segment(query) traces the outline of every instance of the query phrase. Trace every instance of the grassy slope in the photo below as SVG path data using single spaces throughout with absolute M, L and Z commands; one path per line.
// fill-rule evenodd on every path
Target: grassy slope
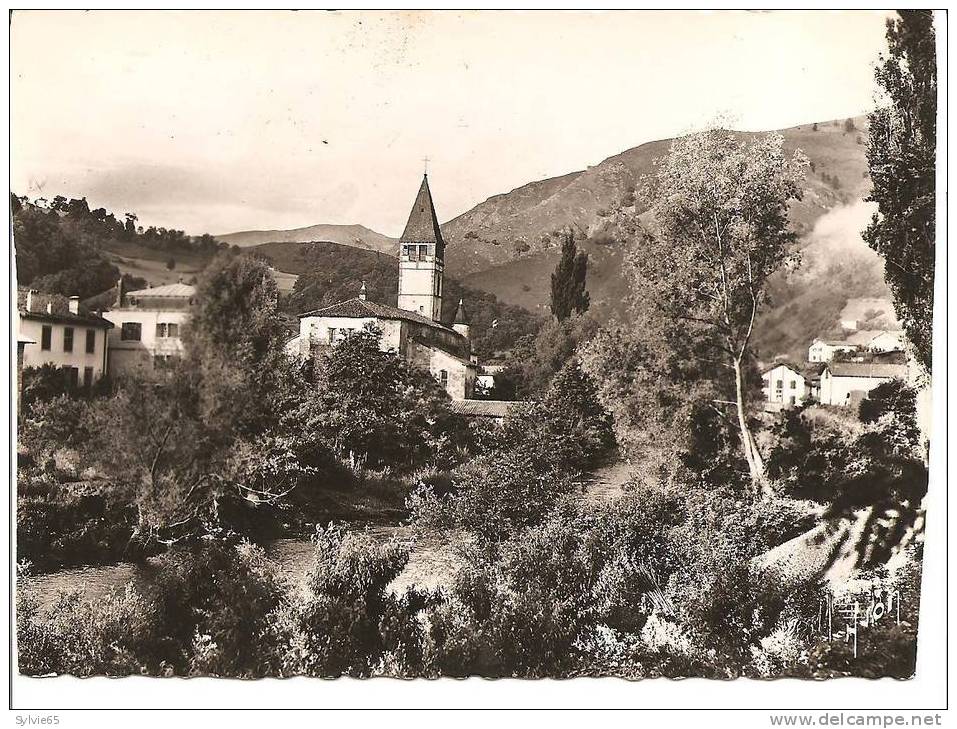
M 133 242 L 110 241 L 103 249 L 109 260 L 120 269 L 121 273 L 126 273 L 146 279 L 151 285 L 156 286 L 181 281 L 188 282 L 192 280 L 204 269 L 211 257 L 191 252 L 178 252 L 172 255 L 176 265 L 171 271 L 166 266 L 170 257 L 169 253 L 145 247 Z

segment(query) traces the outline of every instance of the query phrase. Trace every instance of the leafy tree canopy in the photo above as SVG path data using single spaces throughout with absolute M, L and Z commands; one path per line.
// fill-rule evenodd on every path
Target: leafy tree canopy
M 867 155 L 873 189 L 869 199 L 878 204 L 878 212 L 863 234 L 870 247 L 885 258 L 885 277 L 894 297 L 897 314 L 915 350 L 919 362 L 930 372 L 932 356 L 933 285 L 935 256 L 935 212 L 937 79 L 935 37 L 932 10 L 899 11 L 899 18 L 887 22 L 889 55 L 881 58 L 875 74 L 881 106 L 871 114 Z

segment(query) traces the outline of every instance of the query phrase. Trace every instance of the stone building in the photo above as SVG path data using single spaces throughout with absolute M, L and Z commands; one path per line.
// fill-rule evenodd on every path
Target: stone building
M 382 332 L 382 349 L 395 351 L 408 361 L 429 371 L 453 399 L 465 399 L 473 396 L 478 366 L 472 354 L 469 323 L 464 304 L 460 301 L 452 325 L 441 323 L 445 247 L 426 175 L 423 179 L 399 243 L 399 278 L 397 306 L 367 300 L 364 284 L 358 297 L 299 315 L 300 335 L 287 343 L 287 350 L 307 358 L 316 347 L 333 346 L 348 333 L 372 325 Z

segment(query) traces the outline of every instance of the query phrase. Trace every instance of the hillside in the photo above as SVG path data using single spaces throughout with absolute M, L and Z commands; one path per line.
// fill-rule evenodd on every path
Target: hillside
M 133 242 L 113 239 L 102 243 L 101 249 L 108 260 L 122 273 L 132 277 L 146 279 L 153 287 L 181 281 L 190 282 L 201 272 L 213 257 L 213 253 L 185 251 L 171 253 L 150 248 Z M 171 260 L 174 267 L 168 267 Z
M 528 184 L 509 193 L 492 197 L 442 226 L 448 247 L 447 268 L 456 275 L 465 276 L 556 248 L 560 245 L 555 233 L 569 225 L 588 237 L 609 227 L 617 211 L 634 206 L 634 190 L 641 177 L 652 173 L 654 160 L 667 154 L 671 140 L 658 140 L 627 150 L 583 171 Z M 843 120 L 799 126 L 781 131 L 788 151 L 801 148 L 812 162 L 803 201 L 794 205 L 791 216 L 799 233 L 809 230 L 820 215 L 834 206 L 862 197 L 869 188 L 863 142 L 866 118 L 853 119 L 855 130 L 846 131 Z M 742 132 L 742 139 L 755 135 Z
M 846 131 L 843 121 L 806 125 L 782 131 L 788 150 L 802 149 L 811 161 L 803 200 L 791 206 L 791 221 L 799 237 L 803 265 L 794 273 L 778 275 L 771 283 L 769 306 L 760 319 L 756 333 L 758 350 L 763 359 L 778 356 L 801 359 L 810 338 L 820 335 L 841 336 L 840 319 L 865 317 L 841 315 L 846 307 L 885 311 L 890 307 L 890 293 L 883 280 L 883 262 L 866 245 L 860 235 L 874 210 L 862 202 L 869 189 L 863 141 L 866 119 L 854 119 L 855 131 Z M 489 255 L 486 241 L 511 227 L 540 225 L 546 210 L 561 215 L 576 208 L 581 216 L 578 229 L 589 237 L 579 246 L 589 254 L 588 286 L 592 299 L 592 310 L 601 320 L 624 313 L 627 287 L 622 277 L 622 265 L 633 242 L 616 227 L 617 211 L 599 207 L 612 199 L 633 180 L 650 171 L 653 159 L 667 152 L 668 142 L 655 142 L 628 151 L 582 173 L 561 178 L 565 185 L 551 185 L 548 196 L 520 209 L 500 198 L 492 198 L 443 227 L 444 232 L 466 224 L 484 224 L 489 232 L 462 235 L 457 248 L 449 247 L 450 271 L 465 269 Z M 525 235 L 530 251 L 519 252 L 520 245 L 492 246 L 494 256 L 505 261 L 463 276 L 464 283 L 494 293 L 498 298 L 546 314 L 550 277 L 559 256 L 557 236 Z M 527 202 L 532 191 L 546 189 L 526 185 L 520 197 Z
M 394 253 L 397 249 L 398 244 L 396 240 L 360 225 L 346 225 L 318 224 L 311 226 L 289 230 L 274 230 L 244 231 L 214 236 L 216 239 L 227 244 L 245 248 L 273 242 L 292 243 L 305 243 L 321 240 L 383 253 Z

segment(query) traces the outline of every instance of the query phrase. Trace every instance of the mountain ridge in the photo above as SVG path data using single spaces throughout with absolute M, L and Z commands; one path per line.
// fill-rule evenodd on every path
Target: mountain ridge
M 215 235 L 216 239 L 230 245 L 236 245 L 243 249 L 267 243 L 308 243 L 321 240 L 383 253 L 389 253 L 397 249 L 398 240 L 373 230 L 361 224 L 332 224 L 321 223 L 299 228 L 284 230 L 251 230 Z

